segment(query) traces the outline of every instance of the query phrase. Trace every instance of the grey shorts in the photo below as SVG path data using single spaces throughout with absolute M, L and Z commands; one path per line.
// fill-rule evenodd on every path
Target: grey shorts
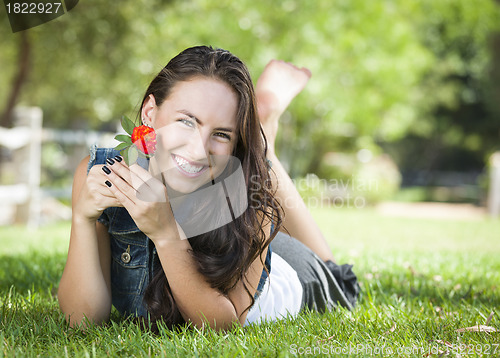
M 339 304 L 349 309 L 353 308 L 332 273 L 323 260 L 307 247 L 297 240 L 284 233 L 279 232 L 273 240 L 271 244 L 272 250 L 280 256 L 296 271 L 303 288 L 302 308 L 307 308 L 321 312 L 333 309 Z

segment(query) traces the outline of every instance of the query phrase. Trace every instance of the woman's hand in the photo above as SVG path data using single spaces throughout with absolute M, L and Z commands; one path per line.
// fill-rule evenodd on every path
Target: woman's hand
M 176 222 L 168 200 L 168 195 L 165 185 L 160 181 L 152 176 L 149 172 L 138 165 L 133 163 L 129 168 L 122 159 L 121 161 L 108 162 L 104 170 L 106 178 L 103 182 L 110 195 L 114 196 L 121 205 L 126 208 L 140 230 L 146 234 L 155 244 L 161 240 L 179 240 L 179 234 Z
M 77 200 L 73 209 L 73 215 L 89 221 L 96 221 L 106 208 L 111 207 L 122 206 L 122 205 L 104 183 L 108 177 L 102 169 L 103 165 L 95 165 L 90 170 L 84 182 Z

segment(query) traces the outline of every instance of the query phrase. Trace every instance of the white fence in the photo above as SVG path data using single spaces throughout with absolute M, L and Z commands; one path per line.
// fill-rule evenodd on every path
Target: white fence
M 44 128 L 42 126 L 43 117 L 42 110 L 37 107 L 19 107 L 14 110 L 15 122 L 15 127 L 10 129 L 0 128 L 0 144 L 9 154 L 9 160 L 2 158 L 0 173 L 3 179 L 0 183 L 0 224 L 22 223 L 35 228 L 40 226 L 42 210 L 54 197 L 69 199 L 71 194 L 71 187 L 57 188 L 47 188 L 41 187 L 42 158 L 42 144 L 52 142 L 80 146 L 81 150 L 75 159 L 75 168 L 79 160 L 88 154 L 88 148 L 95 143 L 104 146 L 114 146 L 114 133 L 89 131 L 60 130 Z M 60 206 L 56 210 L 68 211 L 64 206 Z

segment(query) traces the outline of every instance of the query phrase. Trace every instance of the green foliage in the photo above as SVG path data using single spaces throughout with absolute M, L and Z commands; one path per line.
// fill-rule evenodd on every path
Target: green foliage
M 131 165 L 136 162 L 139 157 L 140 152 L 134 144 L 127 149 L 121 151 L 120 153 L 124 158 L 124 159 L 127 164 L 127 165 Z
M 122 116 L 121 123 L 122 127 L 129 136 L 122 135 L 119 135 L 114 138 L 120 141 L 131 142 L 130 136 L 132 136 L 135 125 L 127 116 Z
M 487 69 L 490 62 L 488 36 L 500 28 L 500 9 L 493 1 L 435 0 L 371 1 L 288 0 L 280 2 L 247 0 L 236 1 L 222 0 L 163 1 L 155 0 L 144 3 L 128 0 L 110 3 L 94 0 L 79 3 L 72 12 L 51 22 L 29 30 L 32 50 L 30 81 L 24 86 L 21 103 L 43 107 L 45 125 L 64 127 L 80 126 L 97 128 L 126 114 L 133 117 L 148 83 L 167 61 L 184 48 L 199 44 L 209 44 L 231 50 L 247 63 L 255 80 L 270 58 L 280 58 L 311 69 L 314 76 L 305 91 L 296 99 L 284 119 L 278 144 L 280 155 L 289 162 L 292 176 L 316 171 L 325 153 L 333 151 L 350 151 L 400 140 L 410 133 L 426 139 L 440 133 L 439 141 L 445 146 L 457 144 L 482 155 L 494 149 L 494 131 L 499 123 L 486 114 Z M 0 64 L 5 74 L 0 80 L 0 98 L 5 98 L 10 81 L 14 75 L 19 34 L 8 34 L 0 39 Z M 400 165 L 403 160 L 395 148 L 391 153 Z M 459 107 L 463 109 L 461 119 L 454 115 Z M 360 144 L 359 137 L 370 139 Z M 8 29 L 4 20 L 0 25 Z
M 492 1 L 469 2 L 465 1 L 440 1 L 438 2 L 422 2 L 420 9 L 425 16 L 418 18 L 415 22 L 419 40 L 432 54 L 433 63 L 419 82 L 420 91 L 417 99 L 419 119 L 397 143 L 383 146 L 394 158 L 402 169 L 447 170 L 481 170 L 488 157 L 494 150 L 498 150 L 498 134 L 497 130 L 500 125 L 500 117 L 493 114 L 494 105 L 490 102 L 491 93 L 498 84 L 492 85 L 489 72 L 498 67 L 498 61 L 494 62 L 491 57 L 494 36 L 499 37 L 499 6 Z

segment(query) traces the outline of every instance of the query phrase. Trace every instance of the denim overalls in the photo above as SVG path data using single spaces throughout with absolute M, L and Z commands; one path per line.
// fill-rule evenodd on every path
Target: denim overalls
M 111 207 L 104 210 L 98 221 L 108 227 L 111 250 L 111 279 L 112 303 L 121 314 L 128 315 L 147 316 L 147 310 L 143 302 L 144 291 L 151 280 L 155 270 L 160 261 L 153 243 L 137 226 L 125 208 L 119 207 Z M 106 164 L 106 159 L 115 157 L 119 152 L 111 148 L 98 148 L 94 145 L 90 152 L 90 158 L 87 173 L 93 165 Z M 265 269 L 263 270 L 255 297 L 261 293 L 268 275 Z M 271 272 L 271 246 L 268 251 L 265 261 L 265 265 L 268 271 Z M 138 158 L 138 163 L 142 168 L 148 169 L 148 159 Z

